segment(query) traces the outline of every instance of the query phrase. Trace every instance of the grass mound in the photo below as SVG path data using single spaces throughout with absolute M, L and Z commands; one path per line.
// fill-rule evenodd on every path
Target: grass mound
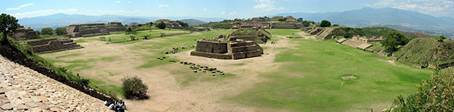
M 412 40 L 393 55 L 396 57 L 396 60 L 403 63 L 408 64 L 419 66 L 423 68 L 429 67 L 431 68 L 435 68 L 440 64 L 454 62 L 454 41 L 448 41 L 440 42 L 433 38 L 418 38 Z

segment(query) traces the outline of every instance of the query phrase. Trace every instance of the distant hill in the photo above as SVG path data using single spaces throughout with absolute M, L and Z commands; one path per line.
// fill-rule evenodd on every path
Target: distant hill
M 57 27 L 66 26 L 72 24 L 93 23 L 100 23 L 113 22 L 111 21 L 117 22 L 121 22 L 125 24 L 134 23 L 132 22 L 139 23 L 143 23 L 151 21 L 152 20 L 156 18 L 137 17 L 117 16 L 95 16 L 77 15 L 57 14 L 54 15 L 44 16 L 29 18 L 27 18 L 19 19 L 19 23 L 22 25 L 34 28 L 35 29 L 39 29 L 45 27 Z
M 390 8 L 365 8 L 361 9 L 353 10 L 341 12 L 319 13 L 283 13 L 278 15 L 284 16 L 288 16 L 288 15 L 296 17 L 301 18 L 318 21 L 325 19 L 329 20 L 335 23 L 350 26 L 356 27 L 373 26 L 385 26 L 390 27 L 401 30 L 412 31 L 416 31 L 440 35 L 441 34 L 449 36 L 454 37 L 454 19 L 446 17 L 437 17 L 412 11 Z
M 123 24 L 138 23 L 144 23 L 157 20 L 163 18 L 165 18 L 177 20 L 184 20 L 191 24 L 197 24 L 209 22 L 221 21 L 224 19 L 220 18 L 215 18 L 193 17 L 142 17 L 120 16 L 111 15 L 99 16 L 77 15 L 75 14 L 55 14 L 53 15 L 43 16 L 19 19 L 19 23 L 24 26 L 31 27 L 37 30 L 38 30 L 44 27 L 59 27 L 66 26 L 72 24 L 93 23 L 100 23 L 113 22 L 111 21 L 118 22 L 122 22 Z
M 186 23 L 187 23 L 191 26 L 195 26 L 208 23 L 208 22 L 203 21 L 195 19 L 181 19 L 183 20 L 178 20 Z

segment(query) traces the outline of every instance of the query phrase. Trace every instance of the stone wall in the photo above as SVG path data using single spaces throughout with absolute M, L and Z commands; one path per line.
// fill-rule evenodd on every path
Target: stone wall
M 30 28 L 27 28 L 21 27 L 17 29 L 12 35 L 13 38 L 16 39 L 20 40 L 23 39 L 32 39 L 38 37 L 39 37 L 39 33 Z
M 68 111 L 83 112 L 81 111 L 92 112 L 107 112 L 109 111 L 107 107 L 103 105 L 103 101 L 97 99 L 76 90 L 59 82 L 49 78 L 35 71 L 10 61 L 0 55 L 0 112 L 15 112 L 22 111 L 41 112 L 54 111 L 59 112 Z
M 195 51 L 191 52 L 191 55 L 211 58 L 222 59 L 240 59 L 256 57 L 260 56 L 264 53 L 261 47 L 253 41 L 235 40 L 223 42 L 224 41 L 211 41 L 203 40 L 197 42 L 196 49 Z
M 72 37 L 84 37 L 89 36 L 106 35 L 111 33 L 109 32 L 112 32 L 123 31 L 127 29 L 120 23 L 118 22 L 111 22 L 107 24 L 100 23 L 92 24 L 81 24 L 71 25 L 66 28 L 68 35 Z
M 30 41 L 26 43 L 29 45 L 30 45 L 32 51 L 36 53 L 54 52 L 58 51 L 74 49 L 82 48 L 81 46 L 76 44 L 73 40 L 67 39 L 42 39 L 44 40 Z
M 304 27 L 303 24 L 299 23 L 273 23 L 272 25 L 272 29 L 299 29 Z

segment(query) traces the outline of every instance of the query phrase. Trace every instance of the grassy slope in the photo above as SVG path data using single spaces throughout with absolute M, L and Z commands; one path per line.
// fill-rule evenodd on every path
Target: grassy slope
M 292 40 L 299 45 L 295 49 L 289 50 L 278 55 L 275 61 L 284 64 L 279 71 L 272 72 L 263 75 L 269 80 L 259 84 L 256 87 L 230 99 L 242 104 L 260 107 L 268 107 L 282 109 L 288 109 L 292 111 L 350 111 L 350 109 L 364 111 L 368 111 L 367 107 L 375 104 L 390 103 L 392 99 L 399 95 L 414 92 L 417 84 L 421 81 L 430 77 L 431 71 L 415 69 L 399 64 L 393 65 L 378 57 L 374 54 L 365 52 L 349 47 L 336 44 L 331 41 L 321 41 L 296 39 Z M 355 74 L 359 79 L 351 81 L 342 81 L 341 77 L 346 74 Z
M 453 62 L 454 60 L 454 41 L 450 41 L 446 40 L 445 42 L 438 42 L 436 39 L 432 38 L 418 38 L 411 41 L 397 52 L 394 55 L 397 59 L 400 62 L 413 65 L 427 66 L 427 64 L 435 64 L 440 63 Z

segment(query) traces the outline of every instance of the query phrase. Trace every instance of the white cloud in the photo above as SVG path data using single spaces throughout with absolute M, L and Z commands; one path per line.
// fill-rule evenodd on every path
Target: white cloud
M 159 3 L 158 8 L 168 8 L 170 6 L 167 4 L 160 4 Z
M 13 11 L 18 10 L 25 8 L 30 7 L 34 5 L 33 3 L 26 3 L 28 4 L 23 4 L 13 8 L 8 8 L 5 10 L 9 11 Z
M 410 10 L 432 15 L 441 16 L 449 16 L 454 17 L 454 0 L 382 0 L 378 2 L 371 5 L 369 6 L 376 7 L 389 7 L 407 10 Z
M 116 0 L 118 1 L 116 1 L 114 2 L 118 4 L 122 2 L 120 0 Z
M 70 14 L 74 14 L 80 11 L 81 10 L 75 9 L 46 9 L 44 10 L 37 10 L 26 12 L 22 12 L 12 13 L 12 15 L 18 18 L 24 18 L 40 16 L 44 16 L 53 14 L 62 13 Z
M 275 4 L 277 0 L 256 0 L 256 3 L 254 7 L 256 9 L 270 12 L 271 11 L 277 11 L 282 10 L 285 8 L 275 6 Z

